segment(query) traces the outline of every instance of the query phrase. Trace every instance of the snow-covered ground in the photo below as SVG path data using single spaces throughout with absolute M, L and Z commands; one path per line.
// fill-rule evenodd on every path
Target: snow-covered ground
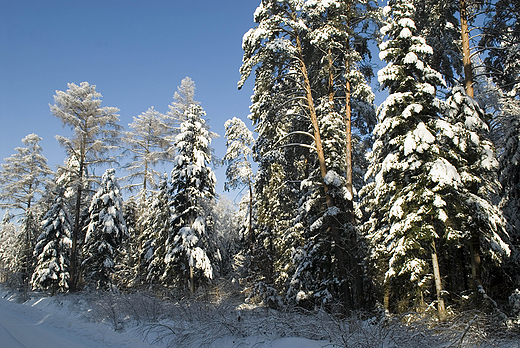
M 173 342 L 171 338 L 159 329 L 166 328 L 165 324 L 148 326 L 134 322 L 126 329 L 119 328 L 114 330 L 114 322 L 110 323 L 100 310 L 95 308 L 88 308 L 93 303 L 75 295 L 52 298 L 33 294 L 32 299 L 20 304 L 16 296 L 0 289 L 0 348 L 64 348 L 117 347 L 134 348 L 157 347 L 184 347 Z M 215 337 L 211 341 L 202 336 L 184 340 L 191 346 L 206 346 L 214 348 L 234 347 L 311 348 L 334 347 L 327 341 L 316 341 L 297 337 L 293 338 L 283 337 L 279 338 L 266 336 L 262 337 L 233 337 L 229 335 L 222 335 Z M 96 322 L 95 317 L 100 320 Z
M 130 348 L 153 347 L 194 348 L 198 347 L 217 348 L 304 348 L 377 347 L 383 348 L 442 347 L 489 347 L 520 348 L 520 336 L 478 313 L 467 313 L 455 316 L 448 323 L 422 322 L 415 317 L 386 318 L 366 317 L 339 319 L 324 312 L 279 311 L 227 301 L 216 302 L 192 301 L 167 301 L 161 300 L 149 293 L 117 294 L 106 292 L 88 292 L 47 297 L 39 293 L 31 293 L 31 299 L 21 304 L 15 294 L 0 288 L 0 348 L 31 348 L 48 347 L 59 348 L 126 347 Z
M 22 347 L 32 348 L 67 347 L 71 348 L 90 347 L 122 347 L 139 348 L 152 347 L 130 332 L 116 332 L 107 325 L 98 323 L 89 322 L 83 319 L 79 312 L 74 312 L 66 305 L 60 303 L 51 298 L 34 298 L 22 304 L 16 301 L 15 296 L 9 295 L 4 292 L 0 302 L 0 348 L 15 348 Z

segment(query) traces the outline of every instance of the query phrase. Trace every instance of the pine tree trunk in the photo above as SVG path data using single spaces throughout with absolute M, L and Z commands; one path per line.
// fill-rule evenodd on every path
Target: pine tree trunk
M 391 289 L 390 285 L 389 285 L 386 281 L 384 285 L 383 304 L 384 308 L 387 313 L 391 312 L 390 311 L 389 304 L 390 303 Z
M 443 322 L 446 318 L 446 313 L 444 300 L 442 296 L 442 283 L 439 266 L 437 254 L 436 250 L 435 241 L 433 241 L 432 244 L 433 251 L 431 257 L 432 255 L 432 262 L 436 292 L 437 299 L 438 305 L 438 311 L 439 319 Z
M 77 264 L 77 257 L 78 238 L 80 230 L 81 201 L 83 185 L 83 175 L 85 163 L 85 154 L 86 136 L 83 136 L 82 142 L 80 150 L 80 154 L 81 158 L 79 159 L 80 163 L 79 168 L 78 181 L 76 201 L 75 212 L 74 228 L 72 232 L 72 245 L 71 250 L 70 273 L 70 281 L 69 288 L 71 292 L 78 291 L 79 273 L 79 268 Z
M 75 215 L 74 228 L 72 235 L 71 259 L 70 262 L 70 281 L 69 288 L 72 293 L 77 290 L 78 281 L 77 252 L 77 245 L 79 230 L 80 219 L 80 215 L 81 207 L 80 208 L 82 189 L 82 184 L 78 185 L 76 201 Z
M 189 273 L 190 281 L 189 279 L 190 287 L 190 294 L 193 295 L 194 293 L 195 288 L 194 283 L 194 270 L 193 266 L 190 265 L 189 268 Z
M 474 91 L 473 86 L 474 80 L 472 68 L 469 36 L 468 13 L 468 5 L 466 0 L 460 0 L 460 10 L 461 32 L 463 56 L 463 62 L 465 78 L 465 87 L 467 95 L 474 99 Z M 480 245 L 480 240 L 478 236 L 472 235 L 470 238 L 470 251 L 472 275 L 472 282 L 473 290 L 475 291 L 482 285 L 481 278 L 481 268 Z
M 472 68 L 470 47 L 469 36 L 468 13 L 466 0 L 460 0 L 460 11 L 461 33 L 462 45 L 463 59 L 463 63 L 465 78 L 465 88 L 467 95 L 472 98 L 474 97 L 473 80 L 473 73 Z
M 479 251 L 480 249 L 480 240 L 478 235 L 472 234 L 470 238 L 470 255 L 471 259 L 472 281 L 472 287 L 474 291 L 478 291 L 478 287 L 482 286 L 481 275 L 481 259 Z

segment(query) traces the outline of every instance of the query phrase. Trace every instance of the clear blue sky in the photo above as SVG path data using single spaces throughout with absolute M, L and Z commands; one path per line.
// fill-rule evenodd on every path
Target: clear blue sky
M 62 164 L 66 154 L 53 138 L 56 134 L 71 135 L 49 111 L 56 90 L 66 90 L 69 82 L 78 84 L 84 81 L 94 84 L 102 95 L 102 106 L 113 106 L 120 109 L 120 124 L 126 128 L 133 118 L 153 106 L 160 112 L 166 112 L 178 85 L 185 76 L 191 77 L 196 85 L 196 98 L 206 110 L 211 129 L 222 136 L 212 142 L 218 157 L 225 155 L 224 122 L 231 117 L 241 117 L 252 130 L 251 123 L 247 119 L 252 91 L 253 81 L 249 81 L 241 91 L 237 91 L 242 54 L 241 44 L 244 33 L 253 26 L 253 13 L 261 0 L 171 0 L 167 1 L 103 0 L 0 0 L 0 161 L 14 153 L 14 148 L 22 146 L 21 139 L 32 132 L 43 138 L 41 145 L 51 167 Z M 221 194 L 225 178 L 224 169 L 217 170 L 218 190 Z M 119 170 L 118 176 L 125 174 Z

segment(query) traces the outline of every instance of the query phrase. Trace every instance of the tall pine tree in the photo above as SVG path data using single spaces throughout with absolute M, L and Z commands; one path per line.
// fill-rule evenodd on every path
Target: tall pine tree
M 368 212 L 365 237 L 369 248 L 371 265 L 377 279 L 383 286 L 385 308 L 393 311 L 421 307 L 432 284 L 430 280 L 434 277 L 437 297 L 439 313 L 444 316 L 444 309 L 436 246 L 443 230 L 438 228 L 438 222 L 443 219 L 442 210 L 442 194 L 435 189 L 459 180 L 456 170 L 447 160 L 441 157 L 436 138 L 436 122 L 439 118 L 440 102 L 435 95 L 437 87 L 444 84 L 440 74 L 428 66 L 425 59 L 434 52 L 418 34 L 414 21 L 415 9 L 411 1 L 395 0 L 383 10 L 388 19 L 381 32 L 388 37 L 380 46 L 380 58 L 388 63 L 378 74 L 379 83 L 391 93 L 378 110 L 379 122 L 374 131 L 376 138 L 370 157 L 370 166 L 367 176 L 372 181 L 363 189 L 365 196 L 365 208 Z

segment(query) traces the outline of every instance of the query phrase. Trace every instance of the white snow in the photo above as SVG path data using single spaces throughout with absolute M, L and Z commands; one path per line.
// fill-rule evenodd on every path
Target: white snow
M 400 38 L 410 38 L 412 35 L 412 33 L 408 27 L 406 27 L 402 29 L 399 35 Z
M 440 187 L 447 186 L 451 186 L 456 187 L 460 184 L 461 180 L 460 176 L 456 168 L 452 165 L 444 158 L 438 158 L 433 164 L 429 174 L 431 178 L 434 182 L 437 182 Z
M 111 348 L 149 348 L 153 347 L 194 348 L 201 346 L 213 348 L 241 347 L 246 348 L 320 348 L 324 347 L 337 348 L 340 347 L 323 340 L 313 340 L 301 337 L 283 337 L 274 332 L 269 332 L 264 335 L 256 335 L 244 336 L 239 333 L 235 336 L 225 332 L 215 333 L 215 337 L 205 337 L 206 332 L 193 332 L 190 339 L 191 343 L 184 345 L 173 345 L 169 339 L 162 340 L 158 338 L 161 333 L 152 332 L 145 338 L 143 325 L 136 322 L 125 327 L 119 327 L 116 332 L 113 327 L 113 323 L 96 321 L 101 319 L 93 316 L 101 308 L 92 308 L 93 303 L 86 300 L 86 295 L 45 297 L 37 293 L 32 293 L 33 298 L 22 304 L 17 302 L 15 296 L 9 294 L 6 290 L 0 289 L 0 347 L 11 348 Z M 104 304 L 110 306 L 110 302 L 99 299 L 99 304 Z M 220 319 L 234 322 L 236 318 Z
M 335 171 L 331 170 L 329 171 L 328 171 L 324 178 L 324 181 L 326 185 L 331 186 L 340 187 L 343 181 L 343 180 Z
M 435 137 L 431 133 L 423 122 L 420 122 L 414 131 L 408 133 L 404 142 L 404 151 L 405 157 L 415 151 L 416 152 L 421 153 L 429 149 L 430 145 L 435 141 Z
M 417 62 L 418 58 L 416 54 L 412 52 L 408 52 L 403 60 L 404 64 L 415 64 Z

